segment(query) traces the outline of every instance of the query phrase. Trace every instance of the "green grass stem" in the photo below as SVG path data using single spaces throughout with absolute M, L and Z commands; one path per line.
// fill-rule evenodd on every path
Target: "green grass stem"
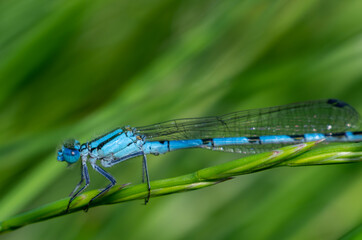
M 199 189 L 217 184 L 239 175 L 248 174 L 276 167 L 285 166 L 304 166 L 334 164 L 358 162 L 362 161 L 362 143 L 352 143 L 323 145 L 316 141 L 308 143 L 284 147 L 273 151 L 249 156 L 239 159 L 203 169 L 197 171 L 186 175 L 166 179 L 151 181 L 151 197 L 156 197 L 181 192 Z M 96 195 L 99 190 L 91 190 L 82 194 L 72 202 L 69 212 L 65 212 L 69 199 L 68 197 L 48 204 L 10 218 L 0 222 L 0 231 L 1 233 L 19 228 L 26 225 L 83 210 L 87 205 L 90 199 Z M 142 184 L 134 185 L 126 184 L 124 185 L 117 185 L 104 195 L 96 200 L 90 207 L 119 203 L 139 199 L 144 199 L 147 195 L 147 188 L 146 184 Z M 320 145 L 320 147 L 314 148 L 315 145 Z

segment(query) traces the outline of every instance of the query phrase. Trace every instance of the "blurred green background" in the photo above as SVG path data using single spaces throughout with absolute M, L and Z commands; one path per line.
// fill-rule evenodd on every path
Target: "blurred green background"
M 346 101 L 362 112 L 361 92 L 362 86 L 362 1 L 312 0 L 288 1 L 284 0 L 206 1 L 140 0 L 132 1 L 116 0 L 90 1 L 38 0 L 18 1 L 4 0 L 0 5 L 0 220 L 67 196 L 79 180 L 79 165 L 68 168 L 63 164 L 56 161 L 56 150 L 65 138 L 73 137 L 83 142 L 116 127 L 127 125 L 139 126 L 181 117 L 193 117 L 220 114 L 246 109 L 271 106 L 314 99 L 337 98 Z M 31 225 L 3 235 L 1 239 L 151 239 L 301 239 L 335 239 L 348 233 L 362 223 L 362 164 L 295 168 L 281 168 L 244 176 L 206 189 L 151 199 L 146 207 L 141 200 L 120 204 L 93 208 L 87 213 L 81 212 Z M 195 149 L 148 157 L 150 176 L 153 180 L 177 176 L 233 159 L 238 159 L 240 155 Z M 120 183 L 139 183 L 141 179 L 141 158 L 108 169 Z M 91 188 L 99 188 L 108 183 L 91 169 Z

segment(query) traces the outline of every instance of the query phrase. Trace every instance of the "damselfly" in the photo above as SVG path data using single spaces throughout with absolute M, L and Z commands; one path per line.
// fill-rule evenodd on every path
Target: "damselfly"
M 148 193 L 147 202 L 150 196 L 151 189 L 147 165 L 147 154 L 159 155 L 176 150 L 191 148 L 201 148 L 247 154 L 257 153 L 277 148 L 286 145 L 321 140 L 325 142 L 357 142 L 362 141 L 362 133 L 359 129 L 360 121 L 359 115 L 355 109 L 346 103 L 335 99 L 297 103 L 274 107 L 242 111 L 214 117 L 189 118 L 173 120 L 142 127 L 125 127 L 116 129 L 91 141 L 81 144 L 76 140 L 67 140 L 58 152 L 57 160 L 73 164 L 81 158 L 81 180 L 70 195 L 69 207 L 74 198 L 87 188 L 90 182 L 87 165 L 87 161 L 98 172 L 111 182 L 95 196 L 88 204 L 115 185 L 116 181 L 111 175 L 98 165 L 99 162 L 103 167 L 110 167 L 121 162 L 141 156 L 143 160 L 143 182 L 147 181 Z M 85 186 L 79 188 L 85 180 Z

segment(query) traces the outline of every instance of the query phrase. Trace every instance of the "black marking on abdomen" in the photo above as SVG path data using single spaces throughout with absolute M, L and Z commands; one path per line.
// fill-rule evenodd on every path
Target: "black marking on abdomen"
M 170 141 L 166 140 L 161 140 L 157 142 L 161 143 L 163 146 L 166 142 L 167 144 L 167 149 L 169 153 L 170 151 Z
M 302 134 L 298 135 L 290 135 L 291 138 L 297 142 L 295 143 L 300 142 L 304 142 L 305 140 L 305 136 Z
M 249 137 L 247 138 L 249 142 L 249 143 L 254 144 L 261 144 L 260 138 L 258 137 Z
M 341 136 L 342 137 L 346 136 L 346 132 L 341 132 L 337 133 L 332 133 L 327 136 L 340 137 Z
M 346 106 L 350 106 L 348 104 L 340 100 L 336 99 L 329 99 L 328 98 L 327 103 L 332 105 L 338 107 L 342 108 Z
M 204 146 L 205 145 L 209 145 L 207 144 L 211 143 L 211 146 L 214 147 L 215 147 L 214 144 L 214 140 L 211 138 L 207 138 L 209 139 L 201 139 Z

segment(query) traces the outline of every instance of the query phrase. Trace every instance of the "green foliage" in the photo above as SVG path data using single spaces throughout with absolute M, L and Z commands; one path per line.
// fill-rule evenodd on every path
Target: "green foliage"
M 321 98 L 338 98 L 349 103 L 361 113 L 362 65 L 362 1 L 346 1 L 250 1 L 174 1 L 170 0 L 150 1 L 62 1 L 31 0 L 27 1 L 0 1 L 0 123 L 0 220 L 8 219 L 12 216 L 64 198 L 73 188 L 79 179 L 78 165 L 70 170 L 56 160 L 55 151 L 64 139 L 72 137 L 84 142 L 115 127 L 127 125 L 138 126 L 181 117 L 193 117 L 220 114 L 238 110 L 270 106 Z M 77 213 L 34 224 L 1 236 L 5 239 L 105 239 L 121 236 L 125 239 L 145 239 L 157 235 L 158 239 L 231 239 L 333 239 L 360 231 L 361 214 L 362 164 L 353 164 L 299 168 L 280 168 L 240 177 L 204 190 L 151 199 L 147 207 L 141 206 L 142 200 L 90 209 L 87 214 Z M 151 180 L 169 179 L 212 166 L 228 163 L 243 156 L 195 149 L 171 153 L 148 159 Z M 132 160 L 111 169 L 120 184 L 131 182 L 135 188 L 141 179 L 141 160 Z M 103 187 L 106 183 L 95 174 L 91 174 L 91 189 Z

